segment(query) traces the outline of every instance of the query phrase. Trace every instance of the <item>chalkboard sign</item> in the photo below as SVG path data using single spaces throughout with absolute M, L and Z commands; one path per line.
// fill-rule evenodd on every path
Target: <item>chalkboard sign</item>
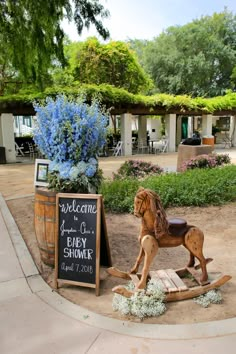
M 111 266 L 111 259 L 106 227 L 102 195 L 82 194 L 74 194 L 58 193 L 56 198 L 57 208 L 57 230 L 56 245 L 55 266 L 56 286 L 60 282 L 96 288 L 96 295 L 99 295 L 100 265 L 107 266 Z

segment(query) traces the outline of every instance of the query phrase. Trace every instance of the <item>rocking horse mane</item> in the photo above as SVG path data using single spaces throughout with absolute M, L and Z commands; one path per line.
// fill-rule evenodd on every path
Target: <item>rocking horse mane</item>
M 138 191 L 137 194 L 146 193 L 147 198 L 149 199 L 150 205 L 150 209 L 154 216 L 155 221 L 154 222 L 154 229 L 156 239 L 160 238 L 169 233 L 168 228 L 169 230 L 169 224 L 167 218 L 166 213 L 161 202 L 159 195 L 153 191 L 149 189 L 145 189 L 141 187 Z

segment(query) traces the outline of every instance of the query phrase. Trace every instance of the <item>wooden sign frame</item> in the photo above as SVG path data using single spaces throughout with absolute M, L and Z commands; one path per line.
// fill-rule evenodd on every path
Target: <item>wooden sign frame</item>
M 111 266 L 112 264 L 106 225 L 102 195 L 98 194 L 83 194 L 61 193 L 56 194 L 56 220 L 55 255 L 55 284 L 57 289 L 59 285 L 64 283 L 78 286 L 82 286 L 86 287 L 95 288 L 96 297 L 99 296 L 100 288 L 100 273 L 101 253 L 101 238 L 102 238 L 103 248 L 105 245 L 105 250 L 103 249 L 102 251 L 105 252 L 105 266 Z M 61 234 L 60 225 L 60 206 L 59 204 L 61 199 L 82 200 L 96 200 L 96 241 L 95 250 L 96 254 L 95 267 L 95 281 L 94 283 L 65 279 L 59 278 L 59 268 L 61 259 L 59 259 L 60 255 L 60 238 Z

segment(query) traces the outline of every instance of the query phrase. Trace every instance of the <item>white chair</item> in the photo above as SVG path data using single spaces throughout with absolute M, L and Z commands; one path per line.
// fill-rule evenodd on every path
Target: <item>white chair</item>
M 29 155 L 30 159 L 35 159 L 33 158 L 37 157 L 38 153 L 34 148 L 33 144 L 31 143 L 27 143 L 29 148 L 29 151 L 27 152 Z
M 17 156 L 22 155 L 20 156 L 25 156 L 23 151 L 23 147 L 19 147 L 19 146 L 15 141 L 15 146 L 16 154 Z
M 224 146 L 225 150 L 227 148 L 231 148 L 232 144 L 232 140 L 229 135 L 229 134 L 226 133 L 224 138 L 223 139 Z
M 118 155 L 122 155 L 122 151 L 123 143 L 122 141 L 119 141 L 114 149 L 113 153 L 114 154 L 112 155 L 117 157 Z
M 168 148 L 168 139 L 164 138 L 160 140 L 161 141 L 156 142 L 154 146 L 154 150 L 156 154 L 158 153 L 162 153 L 167 152 Z
M 145 153 L 145 150 L 148 154 L 149 152 L 149 145 L 147 143 L 146 139 L 139 139 L 138 144 L 138 153 L 141 152 L 141 153 Z

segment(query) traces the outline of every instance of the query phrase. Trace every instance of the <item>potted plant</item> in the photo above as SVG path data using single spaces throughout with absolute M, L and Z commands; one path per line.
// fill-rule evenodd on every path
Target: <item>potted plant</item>
M 76 101 L 70 99 L 65 96 L 59 95 L 55 100 L 49 97 L 44 104 L 35 103 L 34 107 L 37 114 L 37 118 L 36 127 L 34 131 L 34 140 L 42 154 L 51 161 L 49 165 L 49 189 L 59 192 L 87 193 L 97 191 L 102 177 L 101 172 L 98 167 L 98 162 L 97 158 L 98 152 L 106 144 L 106 129 L 108 118 L 107 114 L 102 111 L 98 102 L 94 101 L 89 105 L 85 103 L 82 97 L 77 98 Z
M 77 193 L 97 193 L 100 184 L 102 180 L 102 173 L 98 166 L 98 151 L 102 149 L 106 142 L 106 128 L 108 120 L 107 114 L 103 112 L 98 102 L 94 101 L 89 105 L 83 101 L 83 97 L 79 97 L 75 100 L 59 94 L 55 99 L 48 97 L 43 103 L 34 103 L 34 108 L 37 114 L 36 126 L 34 130 L 34 140 L 43 156 L 50 160 L 49 166 L 48 185 L 48 189 L 36 188 L 35 195 L 35 230 L 40 249 L 42 261 L 47 264 L 54 265 L 54 252 L 56 212 L 56 192 Z

